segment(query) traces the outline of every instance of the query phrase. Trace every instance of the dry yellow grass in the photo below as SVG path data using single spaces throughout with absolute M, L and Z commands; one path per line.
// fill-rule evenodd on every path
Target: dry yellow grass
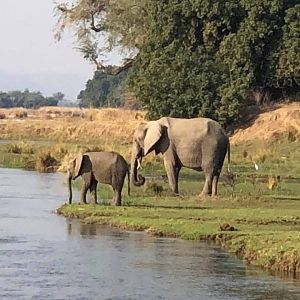
M 27 161 L 28 168 L 46 171 L 58 168 L 59 171 L 66 171 L 69 161 L 81 153 L 89 151 L 98 151 L 102 150 L 119 152 L 128 162 L 130 159 L 130 151 L 133 132 L 136 127 L 144 118 L 144 112 L 121 109 L 114 109 L 110 108 L 102 109 L 88 109 L 57 107 L 44 107 L 37 110 L 17 108 L 18 109 L 0 109 L 0 113 L 6 117 L 0 119 L 0 139 L 11 140 L 18 140 L 10 146 L 12 152 L 25 153 L 28 145 L 22 141 L 51 141 L 55 144 L 35 144 L 38 149 Z M 69 145 L 65 149 L 62 145 Z M 151 161 L 151 156 L 147 160 Z
M 300 140 L 300 102 L 294 102 L 296 103 L 283 104 L 275 109 L 264 113 L 260 114 L 253 124 L 247 128 L 243 129 L 239 129 L 235 132 L 231 138 L 231 142 L 234 144 L 238 144 L 245 141 L 278 139 L 283 135 L 287 135 L 290 140 Z
M 141 111 L 108 108 L 102 109 L 87 109 L 60 107 L 44 107 L 36 110 L 20 108 L 8 109 L 0 109 L 0 139 L 33 140 L 49 140 L 57 142 L 66 142 L 90 144 L 100 144 L 106 149 L 112 148 L 114 144 L 123 145 L 131 143 L 132 135 L 135 127 L 144 119 L 145 113 Z M 238 144 L 250 140 L 267 140 L 279 137 L 283 134 L 287 135 L 290 140 L 300 139 L 300 104 L 297 102 L 292 104 L 283 105 L 272 111 L 261 114 L 254 123 L 254 124 L 247 128 L 238 130 L 231 138 L 232 144 Z
M 37 110 L 25 109 L 0 109 L 0 113 L 6 116 L 0 120 L 0 139 L 33 140 L 48 140 L 58 142 L 67 142 L 80 143 L 112 145 L 117 141 L 121 144 L 125 144 L 130 143 L 134 129 L 144 117 L 144 113 L 140 111 L 134 111 L 122 109 L 85 109 L 57 107 L 44 107 Z M 19 117 L 22 113 L 24 117 Z
M 36 110 L 19 108 L 15 109 L 0 109 L 0 132 L 0 139 L 23 141 L 32 141 L 39 140 L 52 141 L 59 144 L 64 143 L 69 143 L 74 144 L 69 146 L 65 157 L 58 155 L 54 150 L 54 156 L 60 163 L 60 170 L 65 170 L 69 160 L 81 153 L 91 150 L 91 147 L 97 147 L 102 150 L 119 152 L 128 162 L 130 158 L 132 138 L 134 130 L 140 122 L 144 120 L 145 113 L 141 111 L 108 108 L 102 109 L 88 109 L 57 107 L 44 107 Z M 239 130 L 230 138 L 233 144 L 240 143 L 249 140 L 256 140 L 257 145 L 256 150 L 251 153 L 245 148 L 244 157 L 253 163 L 261 164 L 267 158 L 273 155 L 265 141 L 283 133 L 292 141 L 300 138 L 300 103 L 294 103 L 283 106 L 273 111 L 260 115 L 254 124 L 248 128 Z M 161 163 L 162 157 L 153 155 L 146 156 L 143 162 L 143 166 L 154 163 Z M 13 147 L 12 151 L 18 151 L 19 144 Z M 79 148 L 75 145 L 81 145 Z M 26 148 L 22 144 L 22 148 Z

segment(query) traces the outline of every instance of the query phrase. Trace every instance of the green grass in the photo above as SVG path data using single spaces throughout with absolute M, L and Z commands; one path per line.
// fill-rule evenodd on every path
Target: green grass
M 289 142 L 287 139 L 283 139 L 276 142 L 264 142 L 258 141 L 249 142 L 239 145 L 234 145 L 231 147 L 232 157 L 232 167 L 233 171 L 244 175 L 260 177 L 274 175 L 278 175 L 284 178 L 300 178 L 300 141 Z M 259 166 L 259 169 L 255 171 L 254 162 Z
M 275 189 L 268 189 L 268 175 L 277 176 L 277 168 L 272 171 L 265 166 L 271 165 L 272 158 L 265 158 L 262 171 L 256 173 L 252 162 L 245 161 L 234 155 L 240 151 L 239 147 L 235 147 L 233 153 L 235 158 L 233 169 L 237 176 L 234 187 L 227 183 L 226 175 L 222 175 L 219 187 L 220 196 L 214 199 L 210 198 L 202 198 L 198 196 L 202 188 L 204 180 L 203 174 L 187 169 L 182 169 L 179 185 L 181 197 L 173 197 L 168 189 L 168 185 L 162 176 L 166 174 L 163 169 L 149 166 L 141 171 L 145 175 L 151 175 L 151 179 L 146 180 L 145 186 L 138 188 L 134 186 L 130 197 L 127 196 L 127 182 L 123 191 L 123 207 L 108 206 L 112 195 L 111 186 L 99 184 L 98 191 L 101 205 L 94 206 L 90 205 L 82 206 L 76 204 L 70 205 L 63 205 L 57 212 L 67 217 L 81 218 L 82 222 L 104 224 L 132 230 L 141 230 L 153 235 L 174 237 L 192 240 L 214 240 L 229 251 L 238 255 L 251 264 L 270 269 L 291 272 L 300 272 L 300 218 L 300 196 L 299 177 L 290 175 L 290 173 L 297 175 L 298 158 L 294 161 L 287 160 L 290 172 L 282 175 Z M 297 156 L 299 143 L 294 143 L 288 148 L 293 156 Z M 154 183 L 164 188 L 160 197 L 152 187 Z M 219 228 L 224 224 L 234 227 L 235 231 L 223 231 Z M 74 185 L 77 189 L 81 185 L 80 180 L 76 180 Z
M 78 218 L 87 223 L 93 223 L 104 224 L 132 230 L 140 230 L 155 235 L 181 238 L 191 240 L 213 240 L 219 243 L 229 251 L 239 255 L 251 264 L 277 270 L 281 270 L 293 272 L 300 272 L 300 200 L 290 200 L 286 201 L 269 199 L 244 199 L 234 198 L 202 199 L 196 196 L 184 198 L 167 196 L 163 197 L 158 197 L 147 195 L 142 199 L 138 196 L 133 196 L 129 199 L 124 200 L 122 207 L 117 207 L 105 205 L 64 205 L 58 209 L 58 213 L 70 218 Z M 221 225 L 228 224 L 233 227 L 236 231 L 221 231 Z

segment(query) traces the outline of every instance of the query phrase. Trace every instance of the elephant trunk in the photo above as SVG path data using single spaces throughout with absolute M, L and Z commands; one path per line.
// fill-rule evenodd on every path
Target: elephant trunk
M 72 188 L 71 184 L 72 178 L 71 174 L 68 174 L 68 185 L 69 197 L 68 202 L 69 200 L 69 204 L 72 204 Z
M 142 176 L 137 174 L 137 172 L 138 166 L 139 166 L 143 156 L 143 150 L 135 145 L 134 145 L 132 150 L 131 163 L 131 182 L 136 186 L 142 186 L 145 182 L 145 178 Z

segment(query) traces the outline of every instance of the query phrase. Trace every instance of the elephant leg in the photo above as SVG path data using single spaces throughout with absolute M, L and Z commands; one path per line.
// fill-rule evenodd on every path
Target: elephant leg
M 116 206 L 121 206 L 121 199 L 122 191 L 126 174 L 126 173 L 122 175 L 120 174 L 117 175 L 119 176 L 113 176 L 112 179 L 112 185 L 114 193 L 113 199 L 112 200 L 112 204 Z
M 179 194 L 178 189 L 178 181 L 179 173 L 181 169 L 181 167 L 171 163 L 165 159 L 164 162 L 167 175 L 168 179 L 169 185 L 173 193 L 178 194 Z
M 92 174 L 90 173 L 84 173 L 82 176 L 83 183 L 81 191 L 80 199 L 80 203 L 83 204 L 87 204 L 86 197 L 87 192 L 91 185 L 92 179 Z
M 83 182 L 83 183 L 80 196 L 80 204 L 87 204 L 86 197 L 87 192 L 89 188 L 89 185 L 85 183 L 87 182 Z
M 218 174 L 217 174 L 213 176 L 212 185 L 212 195 L 211 193 L 212 197 L 213 197 L 217 195 L 217 187 L 220 174 L 219 172 Z
M 116 206 L 121 206 L 121 189 L 117 188 L 113 188 L 114 190 L 114 196 L 112 200 L 112 204 Z
M 201 196 L 205 196 L 209 195 L 209 197 L 212 193 L 212 184 L 213 178 L 212 173 L 205 173 L 205 181 L 203 189 L 200 195 Z
M 202 165 L 202 168 L 204 172 L 205 176 L 205 181 L 203 189 L 200 195 L 201 196 L 207 196 L 207 195 L 211 196 L 212 192 L 212 186 L 214 171 L 213 164 L 209 162 L 204 165 Z
M 97 201 L 97 183 L 98 183 L 93 177 L 90 187 L 91 199 L 91 203 L 94 204 L 98 204 Z
M 179 177 L 179 173 L 181 169 L 181 167 L 177 166 L 176 166 L 174 171 L 175 173 L 175 193 L 178 194 L 179 194 L 178 188 L 179 189 L 178 185 Z

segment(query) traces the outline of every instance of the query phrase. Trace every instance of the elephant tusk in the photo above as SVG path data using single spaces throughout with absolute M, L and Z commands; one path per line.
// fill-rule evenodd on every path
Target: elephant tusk
M 137 163 L 138 163 L 137 169 L 142 169 L 140 159 L 137 159 Z

